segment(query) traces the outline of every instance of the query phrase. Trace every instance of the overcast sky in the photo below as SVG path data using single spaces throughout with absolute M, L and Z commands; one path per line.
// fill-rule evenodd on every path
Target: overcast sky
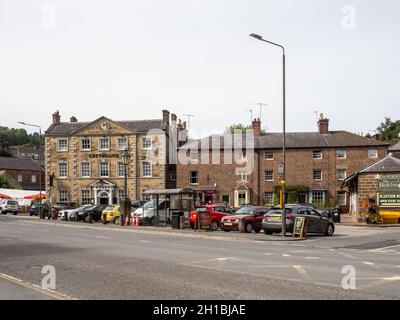
M 344 1 L 334 0 L 134 0 L 0 0 L 0 89 L 1 125 L 18 127 L 17 121 L 36 123 L 47 129 L 51 121 L 51 114 L 58 109 L 65 122 L 73 115 L 83 121 L 93 120 L 102 115 L 118 120 L 161 118 L 161 110 L 165 108 L 180 115 L 193 113 L 192 126 L 195 136 L 204 135 L 206 130 L 219 132 L 232 123 L 250 123 L 250 114 L 246 109 L 254 109 L 254 117 L 259 115 L 259 108 L 253 103 L 262 102 L 269 105 L 263 109 L 262 122 L 269 131 L 280 131 L 282 126 L 282 100 L 281 49 L 263 43 L 247 36 L 253 32 L 286 46 L 287 54 L 287 131 L 316 131 L 316 110 L 330 119 L 330 129 L 357 132 L 373 131 L 384 116 L 400 119 L 400 2 L 396 0 L 348 0 Z

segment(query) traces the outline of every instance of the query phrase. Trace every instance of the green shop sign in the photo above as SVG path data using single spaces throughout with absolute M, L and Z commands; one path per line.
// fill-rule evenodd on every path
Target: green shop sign
M 378 205 L 382 207 L 400 207 L 400 175 L 384 175 L 386 176 L 381 176 L 378 182 Z

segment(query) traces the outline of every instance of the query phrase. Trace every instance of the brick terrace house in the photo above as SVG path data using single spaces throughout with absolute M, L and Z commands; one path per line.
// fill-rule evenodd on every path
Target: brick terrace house
M 143 191 L 150 189 L 174 188 L 176 184 L 176 168 L 175 164 L 169 165 L 169 137 L 171 130 L 186 131 L 185 123 L 178 122 L 175 114 L 170 115 L 169 111 L 164 110 L 161 119 L 147 120 L 114 121 L 104 116 L 90 122 L 80 122 L 73 116 L 69 122 L 61 122 L 59 111 L 53 114 L 53 122 L 45 133 L 45 154 L 46 190 L 51 203 L 72 201 L 82 204 L 116 204 L 124 195 L 124 181 L 125 169 L 121 157 L 123 152 L 126 148 L 131 156 L 131 161 L 127 169 L 128 183 L 128 195 L 132 201 L 143 199 Z M 149 152 L 163 159 L 164 163 L 155 162 L 148 156 Z
M 10 157 L 0 157 L 0 173 L 1 173 L 8 177 L 9 181 L 15 189 L 32 190 L 40 190 L 40 183 L 39 185 L 40 178 L 40 169 L 38 160 L 26 159 Z M 42 181 L 44 181 L 44 171 L 42 171 Z M 44 187 L 44 184 L 41 186 Z
M 194 188 L 198 194 L 198 198 L 206 203 L 224 201 L 236 207 L 244 203 L 261 204 L 268 205 L 279 202 L 274 192 L 280 184 L 278 173 L 279 164 L 283 161 L 282 151 L 283 133 L 269 133 L 261 135 L 261 124 L 259 119 L 255 119 L 253 123 L 254 137 L 254 170 L 250 172 L 242 171 L 235 162 L 226 165 L 223 153 L 219 164 L 207 164 L 202 160 L 207 159 L 211 163 L 212 153 L 226 149 L 231 149 L 233 153 L 237 152 L 238 147 L 233 143 L 225 147 L 227 135 L 215 135 L 191 142 L 180 148 L 181 152 L 186 152 L 189 156 L 190 160 L 188 164 L 183 164 L 178 161 L 177 168 L 177 184 L 178 188 L 189 187 Z M 330 200 L 335 200 L 340 206 L 347 206 L 349 202 L 349 197 L 341 188 L 342 181 L 361 167 L 372 163 L 386 156 L 390 143 L 382 142 L 345 131 L 329 131 L 329 120 L 321 115 L 318 124 L 318 132 L 308 132 L 286 133 L 286 175 L 287 187 L 299 185 L 306 187 L 304 192 L 297 195 L 297 202 L 309 202 L 321 205 Z M 244 159 L 249 151 L 239 150 Z

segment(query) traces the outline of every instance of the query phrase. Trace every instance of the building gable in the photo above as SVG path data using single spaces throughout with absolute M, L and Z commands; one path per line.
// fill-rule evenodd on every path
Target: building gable
M 128 134 L 132 134 L 132 131 L 123 125 L 119 123 L 115 122 L 110 119 L 106 117 L 100 117 L 100 118 L 92 122 L 77 130 L 74 134 L 77 135 L 100 135 L 121 134 L 121 135 Z

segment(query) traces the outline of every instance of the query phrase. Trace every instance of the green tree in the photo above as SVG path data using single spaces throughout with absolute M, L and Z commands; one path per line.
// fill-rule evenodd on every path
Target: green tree
M 393 121 L 388 117 L 386 117 L 384 121 L 378 126 L 377 131 L 380 137 L 380 140 L 384 141 L 388 141 L 393 140 L 399 138 L 400 130 L 400 120 L 394 121 Z
M 2 174 L 0 174 L 0 188 L 8 189 L 12 187 L 11 186 L 7 178 L 7 177 Z

